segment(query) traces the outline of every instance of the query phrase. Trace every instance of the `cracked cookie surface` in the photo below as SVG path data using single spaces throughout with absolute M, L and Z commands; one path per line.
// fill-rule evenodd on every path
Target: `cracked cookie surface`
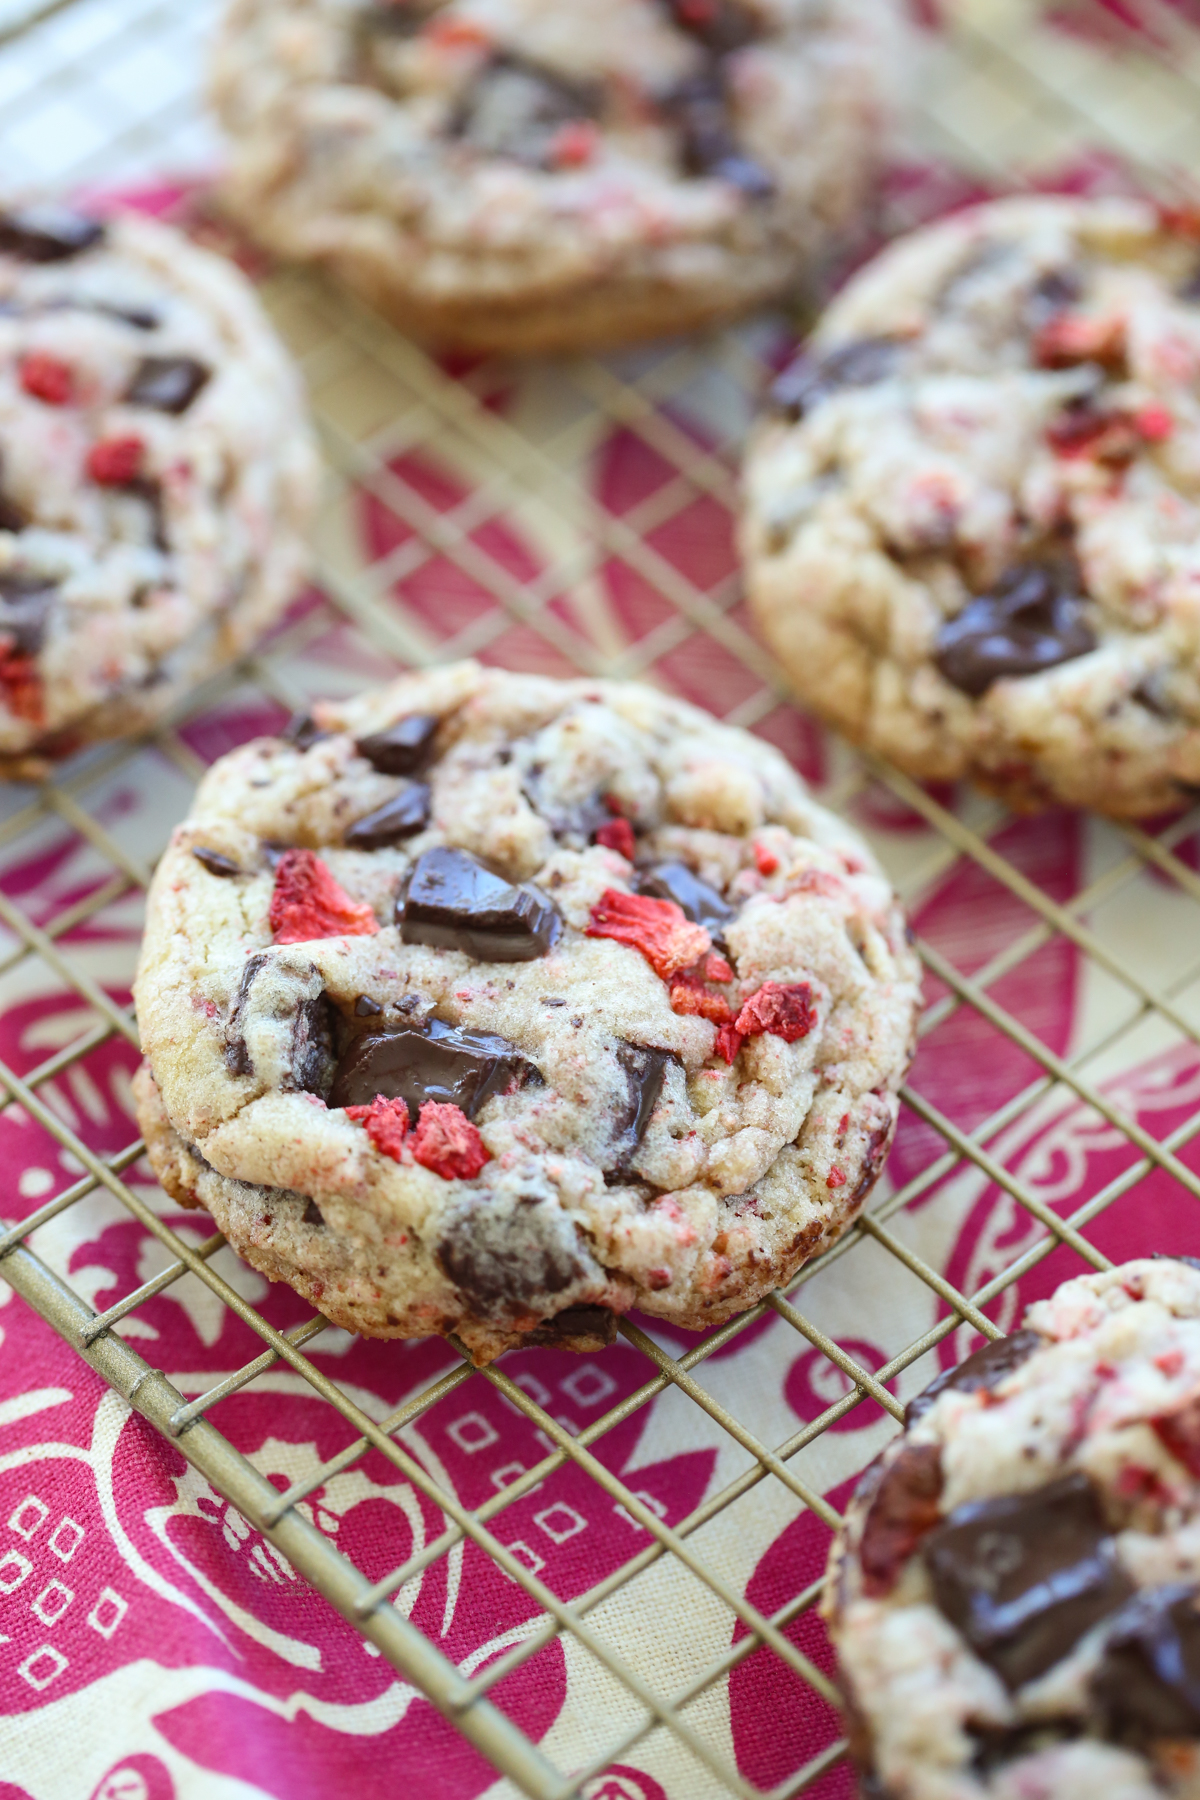
M 194 683 L 250 646 L 290 601 L 304 571 L 303 530 L 315 495 L 316 465 L 297 378 L 248 282 L 235 268 L 155 221 L 123 214 L 102 223 L 55 206 L 0 206 L 0 774 L 38 776 L 48 756 L 150 723 Z
M 218 45 L 212 92 L 231 144 L 226 199 L 250 232 L 280 256 L 324 264 L 404 328 L 446 342 L 515 352 L 581 348 L 694 329 L 772 299 L 803 277 L 817 280 L 869 217 L 902 51 L 902 8 L 888 0 L 496 0 L 232 0 Z
M 747 459 L 742 540 L 754 615 L 803 699 L 841 729 L 922 779 L 973 778 L 1023 809 L 1060 801 L 1126 817 L 1177 808 L 1200 781 L 1200 216 L 1128 200 L 1008 199 L 969 211 L 899 241 L 846 286 L 797 362 L 775 384 L 776 413 L 758 432 Z
M 919 1002 L 919 972 L 896 897 L 856 833 L 812 801 L 799 778 L 772 747 L 642 686 L 507 675 L 460 663 L 345 703 L 321 703 L 283 739 L 258 739 L 215 764 L 155 874 L 136 996 L 146 1062 L 137 1079 L 139 1113 L 157 1173 L 177 1200 L 205 1206 L 248 1262 L 296 1287 L 338 1324 L 385 1337 L 457 1331 L 481 1362 L 535 1333 L 586 1346 L 611 1334 L 616 1316 L 634 1306 L 698 1329 L 750 1306 L 836 1237 L 861 1209 L 890 1145 Z
M 851 1741 L 868 1792 L 885 1800 L 1152 1800 L 1195 1795 L 1200 1758 L 1200 1262 L 1163 1256 L 1072 1280 L 1028 1310 L 1023 1330 L 991 1344 L 939 1378 L 906 1410 L 906 1429 L 861 1478 L 832 1554 L 824 1607 L 840 1660 Z

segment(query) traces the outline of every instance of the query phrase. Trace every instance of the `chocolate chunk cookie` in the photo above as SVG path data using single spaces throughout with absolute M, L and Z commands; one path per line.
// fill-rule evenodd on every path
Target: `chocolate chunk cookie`
M 1109 1800 L 1151 1800 L 1192 1794 L 1200 1758 L 1200 1272 L 1188 1260 L 1163 1257 L 1072 1280 L 1029 1309 L 1023 1330 L 976 1353 L 909 1403 L 906 1429 L 862 1477 L 832 1554 L 825 1606 L 849 1704 L 852 1747 L 868 1792 L 896 1800 Z
M 215 764 L 156 872 L 136 993 L 146 1061 L 137 1079 L 139 1114 L 157 1173 L 179 1202 L 207 1207 L 242 1255 L 350 1329 L 396 1338 L 457 1331 L 481 1363 L 524 1340 L 594 1346 L 633 1305 L 698 1329 L 751 1305 L 837 1236 L 864 1205 L 890 1143 L 918 1005 L 918 969 L 895 896 L 856 834 L 818 806 L 773 748 L 645 687 L 507 675 L 464 664 L 409 678 L 348 704 L 320 704 L 283 737 L 254 741 Z
M 38 777 L 50 758 L 87 741 L 143 727 L 167 709 L 186 688 L 248 647 L 290 600 L 305 566 L 301 538 L 315 487 L 315 462 L 296 376 L 246 281 L 236 269 L 157 222 L 124 214 L 103 223 L 59 206 L 0 206 L 0 775 Z
M 776 383 L 772 407 L 747 456 L 743 540 L 753 612 L 803 698 L 842 730 L 922 779 L 972 777 L 1022 810 L 1060 801 L 1130 818 L 1178 807 L 1200 782 L 1200 287 L 1200 216 L 1128 200 L 1013 198 L 968 211 L 898 242 L 853 280 L 828 311 L 809 344 Z
M 226 198 L 247 229 L 281 256 L 324 264 L 407 331 L 470 347 L 524 352 L 582 348 L 689 330 L 738 314 L 824 272 L 831 259 L 862 234 L 887 133 L 891 93 L 905 65 L 901 0 L 508 0 L 232 0 L 217 48 L 213 93 L 231 143 Z

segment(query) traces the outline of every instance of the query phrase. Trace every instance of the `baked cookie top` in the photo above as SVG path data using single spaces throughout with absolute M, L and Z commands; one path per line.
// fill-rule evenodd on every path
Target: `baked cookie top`
M 231 140 L 227 195 L 250 231 L 284 255 L 328 262 L 389 309 L 443 335 L 529 348 L 676 330 L 754 303 L 795 275 L 803 258 L 827 256 L 865 207 L 880 152 L 900 30 L 892 0 L 514 0 L 232 0 L 218 44 L 212 93 Z
M 161 1135 L 160 1174 L 184 1153 L 192 1172 L 167 1183 L 212 1210 L 244 1256 L 310 1293 L 337 1322 L 390 1336 L 456 1329 L 484 1356 L 569 1307 L 634 1305 L 700 1327 L 750 1305 L 836 1236 L 861 1208 L 890 1144 L 918 1006 L 918 968 L 894 894 L 856 833 L 812 801 L 798 777 L 772 747 L 645 687 L 509 675 L 463 664 L 412 677 L 347 704 L 323 703 L 285 739 L 258 739 L 212 768 L 156 872 L 136 993 L 142 1040 L 160 1100 L 147 1093 L 147 1135 Z M 236 1183 L 255 1189 L 242 1233 Z
M 952 218 L 896 243 L 846 287 L 775 391 L 776 415 L 760 430 L 747 461 L 744 540 L 754 612 L 804 698 L 847 732 L 923 778 L 974 776 L 1023 807 L 1058 800 L 1128 816 L 1175 807 L 1200 778 L 1200 217 L 1133 201 L 1041 198 L 1005 199 Z
M 113 708 L 137 709 L 238 610 L 280 609 L 303 569 L 299 538 L 315 484 L 315 461 L 295 374 L 245 278 L 235 268 L 159 223 L 125 214 L 102 223 L 52 205 L 0 209 L 0 759 L 18 759 L 31 749 L 59 750 L 112 725 Z
M 992 1344 L 937 1380 L 906 1409 L 906 1428 L 862 1478 L 832 1558 L 826 1606 L 847 1689 L 855 1755 L 886 1800 L 1144 1799 L 1193 1795 L 1200 1761 L 1200 1262 L 1147 1258 L 1071 1281 L 1028 1310 L 1023 1330 Z

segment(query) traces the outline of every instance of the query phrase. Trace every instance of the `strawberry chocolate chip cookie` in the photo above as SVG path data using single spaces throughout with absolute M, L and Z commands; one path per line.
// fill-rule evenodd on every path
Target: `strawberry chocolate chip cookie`
M 1200 218 L 1132 200 L 1017 197 L 963 212 L 894 244 L 845 288 L 800 356 L 775 384 L 773 412 L 748 455 L 743 543 L 755 616 L 803 698 L 847 733 L 923 779 L 973 778 L 1023 809 L 1063 801 L 1123 817 L 1180 806 L 1200 785 Z
M 385 1337 L 457 1331 L 480 1363 L 531 1337 L 588 1349 L 612 1336 L 616 1316 L 634 1306 L 699 1329 L 751 1305 L 837 1237 L 863 1206 L 890 1144 L 919 1001 L 918 969 L 896 898 L 857 835 L 818 805 L 773 748 L 645 687 L 507 675 L 464 663 L 410 678 L 346 704 L 319 704 L 282 737 L 252 741 L 214 765 L 156 872 L 136 995 L 146 1060 L 136 1080 L 139 1114 L 156 1172 L 178 1202 L 207 1208 L 238 1251 L 266 1275 L 288 1281 L 339 1325 Z
M 236 269 L 158 222 L 124 215 L 103 223 L 54 205 L 0 207 L 0 775 L 38 777 L 55 754 L 150 723 L 195 682 L 251 644 L 290 601 L 304 569 L 301 532 L 313 499 L 316 466 L 297 379 L 248 283 Z
M 805 277 L 811 282 L 869 221 L 902 38 L 902 0 L 434 0 L 231 0 L 217 52 L 213 94 L 231 142 L 226 199 L 249 231 L 280 256 L 325 265 L 407 330 L 466 346 L 521 351 L 579 348 L 693 329 L 770 300 Z
M 840 1658 L 853 1750 L 866 1794 L 888 1800 L 1184 1800 L 1196 1794 L 1200 1754 L 1200 1262 L 1162 1256 L 1071 1280 L 1027 1312 L 1024 1328 L 979 1350 L 908 1403 L 905 1428 L 862 1477 L 833 1552 L 824 1608 Z

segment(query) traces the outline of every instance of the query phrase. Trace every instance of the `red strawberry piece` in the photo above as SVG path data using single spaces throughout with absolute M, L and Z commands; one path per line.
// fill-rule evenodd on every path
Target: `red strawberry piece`
M 703 1016 L 719 1026 L 732 1023 L 734 1017 L 733 1010 L 724 996 L 710 992 L 692 972 L 688 971 L 684 976 L 673 981 L 670 990 L 670 1002 L 673 1012 L 682 1015 Z
M 1194 1476 L 1200 1476 L 1200 1398 L 1194 1398 L 1173 1413 L 1151 1419 L 1152 1428 L 1167 1450 Z
M 0 650 L 0 686 L 5 704 L 12 715 L 38 725 L 44 723 L 44 697 L 42 683 L 35 658 Z
M 726 1024 L 719 1027 L 714 1042 L 714 1055 L 720 1057 L 731 1066 L 737 1055 L 743 1041 L 742 1035 L 733 1024 Z
M 826 1181 L 827 1189 L 836 1190 L 846 1184 L 846 1175 L 838 1165 L 832 1165 Z
M 268 919 L 277 945 L 341 935 L 373 935 L 380 929 L 370 904 L 354 902 L 337 882 L 325 863 L 309 849 L 288 849 L 279 859 Z
M 763 877 L 768 877 L 774 874 L 779 869 L 779 859 L 764 845 L 755 841 L 753 847 L 753 851 L 758 871 Z
M 735 1022 L 738 1031 L 746 1037 L 767 1033 L 778 1036 L 788 1043 L 794 1042 L 808 1035 L 816 1021 L 816 1010 L 812 1003 L 812 989 L 808 983 L 786 984 L 767 982 L 745 1001 Z
M 1064 368 L 1085 362 L 1095 362 L 1110 366 L 1117 364 L 1124 358 L 1125 322 L 1120 316 L 1096 317 L 1065 311 L 1052 316 L 1037 332 L 1034 342 L 1034 358 L 1042 368 Z
M 734 970 L 727 960 L 714 951 L 706 957 L 704 963 L 704 976 L 706 980 L 721 984 L 729 984 L 734 978 Z
M 479 1132 L 458 1106 L 428 1101 L 421 1106 L 416 1130 L 411 1142 L 413 1156 L 416 1161 L 444 1179 L 473 1179 L 490 1159 Z
M 69 365 L 49 353 L 34 351 L 22 357 L 19 367 L 20 385 L 26 393 L 48 405 L 63 406 L 70 404 L 74 397 L 75 390 L 74 373 Z
M 387 1099 L 380 1095 L 370 1104 L 345 1107 L 347 1117 L 363 1125 L 371 1141 L 380 1152 L 397 1162 L 401 1161 L 402 1150 L 410 1129 L 407 1102 L 402 1099 Z
M 587 164 L 594 158 L 599 142 L 599 132 L 592 122 L 585 120 L 565 122 L 555 133 L 550 145 L 549 156 L 552 165 L 560 168 L 579 167 Z
M 86 461 L 86 471 L 89 479 L 98 485 L 116 487 L 127 486 L 136 480 L 141 472 L 145 449 L 145 445 L 140 438 L 131 435 L 99 441 L 89 449 Z
M 611 938 L 640 952 L 664 982 L 679 970 L 687 968 L 711 949 L 712 941 L 706 928 L 688 921 L 681 907 L 674 902 L 607 889 L 592 910 L 586 936 L 597 938 Z
M 615 851 L 631 862 L 634 860 L 636 844 L 633 829 L 628 820 L 622 817 L 617 817 L 596 829 L 593 841 L 598 845 Z
M 1165 407 L 1154 403 L 1141 408 L 1133 415 L 1133 425 L 1141 437 L 1148 442 L 1160 442 L 1170 437 L 1174 429 L 1173 414 Z

